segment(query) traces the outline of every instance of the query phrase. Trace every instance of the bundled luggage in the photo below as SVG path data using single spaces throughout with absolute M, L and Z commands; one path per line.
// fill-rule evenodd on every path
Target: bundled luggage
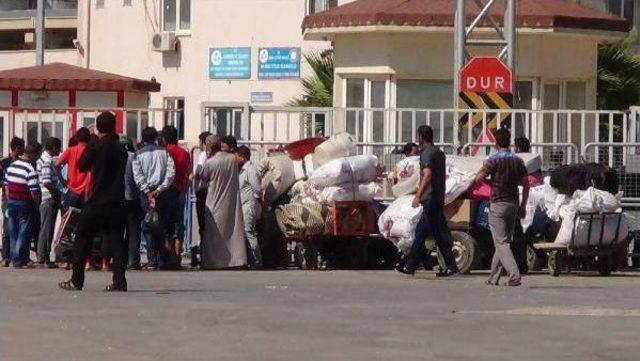
M 560 194 L 573 195 L 576 190 L 585 190 L 589 187 L 593 186 L 597 189 L 603 190 L 613 194 L 618 193 L 618 178 L 614 170 L 604 165 L 596 163 L 589 163 L 585 164 L 575 164 L 559 166 L 551 172 L 550 185 L 557 190 Z

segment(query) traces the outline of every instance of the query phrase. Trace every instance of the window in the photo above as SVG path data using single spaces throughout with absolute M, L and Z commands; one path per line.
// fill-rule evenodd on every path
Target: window
M 184 114 L 184 98 L 180 97 L 173 97 L 169 98 L 165 98 L 164 103 L 165 112 L 164 113 L 164 125 L 172 125 L 178 129 L 178 136 L 179 140 L 183 140 L 184 138 L 185 119 Z
M 163 31 L 189 31 L 191 24 L 191 0 L 163 0 Z
M 410 80 L 397 80 L 396 104 L 398 108 L 431 109 L 447 109 L 452 108 L 453 82 L 448 80 Z M 397 114 L 400 118 L 397 123 L 399 128 L 396 131 L 400 138 L 400 142 L 416 141 L 413 138 L 413 130 L 419 126 L 429 123 L 434 129 L 435 135 L 435 139 L 440 139 L 439 131 L 441 114 L 438 112 L 431 112 L 428 116 L 427 111 L 415 110 L 417 111 L 402 111 Z M 449 132 L 453 131 L 452 125 L 450 126 Z
M 337 6 L 337 0 L 307 0 L 307 14 L 313 14 L 325 11 Z
M 96 8 L 100 9 L 104 8 L 104 0 L 96 0 Z
M 355 136 L 358 142 L 388 142 L 391 137 L 389 130 L 389 123 L 388 119 L 389 111 L 385 110 L 388 106 L 387 101 L 388 88 L 390 81 L 381 77 L 377 77 L 372 79 L 352 78 L 347 79 L 346 100 L 346 104 L 348 108 L 346 120 L 346 131 Z M 363 147 L 364 154 L 374 154 L 382 158 L 387 151 L 384 147 L 372 146 L 367 145 Z
M 619 16 L 624 17 L 632 22 L 633 20 L 635 8 L 634 10 L 634 0 L 607 0 L 606 6 L 608 11 L 613 14 Z
M 132 6 L 132 0 L 123 0 L 123 5 L 126 6 Z

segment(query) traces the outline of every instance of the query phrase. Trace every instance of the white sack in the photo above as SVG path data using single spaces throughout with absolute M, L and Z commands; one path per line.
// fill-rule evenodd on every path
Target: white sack
M 344 132 L 333 135 L 327 140 L 316 147 L 313 154 L 313 162 L 315 166 L 319 167 L 333 160 L 340 158 L 347 157 L 355 153 L 356 147 L 356 139 L 348 133 Z
M 378 160 L 376 156 L 372 155 L 360 155 L 356 156 L 336 159 L 316 169 L 309 177 L 309 182 L 319 187 L 328 187 L 349 182 L 364 183 L 370 182 L 375 180 L 377 176 L 377 172 Z
M 415 194 L 419 185 L 420 179 L 420 156 L 411 156 L 403 159 L 396 164 L 396 173 L 398 181 L 397 184 L 393 185 L 392 190 L 394 197 L 400 197 L 409 194 Z
M 313 160 L 313 153 L 309 154 L 307 154 L 303 159 L 304 164 L 306 172 L 307 177 L 311 174 L 312 174 L 315 168 L 315 166 Z
M 380 190 L 380 186 L 373 182 L 364 184 L 360 183 L 348 183 L 336 186 L 326 187 L 316 195 L 316 201 L 322 203 L 330 203 L 334 201 L 371 201 Z
M 395 200 L 380 216 L 378 220 L 378 226 L 382 235 L 394 241 L 401 251 L 406 251 L 411 247 L 415 234 L 415 230 L 422 213 L 422 207 L 412 208 L 413 195 L 406 195 Z
M 524 162 L 528 173 L 529 174 L 533 173 L 542 169 L 542 159 L 539 154 L 535 153 L 517 153 L 516 155 L 521 158 Z
M 521 219 L 520 221 L 524 232 L 526 232 L 533 223 L 533 219 L 537 208 L 545 206 L 544 205 L 545 187 L 544 185 L 530 188 L 529 195 L 526 207 L 526 213 L 525 218 Z M 521 187 L 519 187 L 521 192 L 522 192 Z
M 301 160 L 294 160 L 293 163 L 294 174 L 296 181 L 303 180 L 306 178 L 306 173 L 304 167 L 303 161 Z
M 477 174 L 483 166 L 484 162 L 487 158 L 486 156 L 474 156 L 472 157 L 468 156 L 446 155 L 446 165 L 453 167 L 457 169 L 462 172 L 467 172 Z
M 591 236 L 589 241 L 589 218 L 579 218 L 574 222 L 568 219 L 563 221 L 558 234 L 556 238 L 555 243 L 567 245 L 571 242 L 573 227 L 575 227 L 575 236 L 573 246 L 579 247 L 599 245 L 601 228 L 602 228 L 602 219 L 594 219 L 591 225 Z M 617 240 L 615 236 L 618 224 L 618 220 L 616 216 L 611 215 L 606 217 L 602 241 L 602 245 L 606 246 L 624 239 L 628 236 L 629 229 L 627 219 L 623 213 L 620 223 Z
M 615 196 L 608 192 L 589 187 L 586 191 L 576 191 L 570 201 L 560 206 L 558 212 L 562 222 L 559 232 L 556 238 L 555 242 L 561 244 L 568 244 L 570 243 L 574 226 L 576 231 L 574 242 L 574 246 L 586 246 L 589 235 L 589 220 L 584 218 L 575 220 L 576 213 L 622 212 L 619 196 Z M 604 226 L 603 245 L 608 245 L 615 241 L 615 234 L 617 223 L 617 217 L 608 215 Z M 599 242 L 602 225 L 602 219 L 595 219 L 592 223 L 591 236 L 591 245 L 595 242 Z M 623 214 L 621 222 L 618 240 L 626 237 L 628 233 L 628 227 L 626 218 Z M 562 195 L 557 197 L 561 199 Z
M 446 170 L 446 178 L 445 201 L 445 205 L 446 205 L 454 201 L 460 196 L 466 192 L 474 182 L 475 178 L 475 173 L 461 170 L 453 166 L 447 165 Z
M 262 176 L 262 187 L 265 203 L 270 204 L 288 191 L 296 181 L 293 162 L 288 155 L 278 155 L 276 156 L 268 157 L 258 164 L 258 169 Z
M 574 193 L 573 198 L 575 202 L 575 211 L 585 213 L 594 212 L 613 212 L 618 211 L 621 206 L 619 198 L 606 191 L 595 189 L 594 187 L 590 187 L 585 191 L 578 190 Z

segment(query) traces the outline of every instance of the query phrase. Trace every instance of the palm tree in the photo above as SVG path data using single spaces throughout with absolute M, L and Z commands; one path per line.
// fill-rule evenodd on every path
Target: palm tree
M 620 40 L 602 45 L 599 49 L 598 56 L 598 75 L 597 88 L 598 108 L 609 110 L 627 110 L 630 106 L 639 104 L 640 98 L 640 58 L 633 53 L 631 47 L 636 39 L 636 31 L 631 31 L 628 36 Z
M 302 79 L 303 95 L 299 98 L 295 98 L 289 102 L 289 106 L 308 107 L 331 107 L 333 103 L 333 89 L 334 75 L 333 50 L 327 50 L 322 52 L 315 52 L 309 53 L 304 56 L 306 60 L 312 69 L 313 74 Z
M 623 39 L 613 42 L 603 44 L 598 51 L 597 105 L 599 109 L 608 110 L 618 110 L 627 111 L 630 106 L 638 105 L 640 101 L 640 57 L 634 54 L 632 47 L 638 36 L 635 29 Z M 613 141 L 622 141 L 623 135 L 623 116 L 615 115 L 613 123 Z M 599 141 L 609 141 L 609 117 L 604 113 L 599 119 L 600 137 Z M 599 155 L 608 159 L 608 153 L 603 150 Z M 616 153 L 622 149 L 615 149 Z

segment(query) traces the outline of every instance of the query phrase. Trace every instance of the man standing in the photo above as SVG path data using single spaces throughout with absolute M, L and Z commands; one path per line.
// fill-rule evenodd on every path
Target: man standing
M 38 176 L 32 164 L 38 158 L 38 151 L 36 147 L 29 145 L 25 150 L 23 155 L 17 160 L 12 163 L 5 171 L 5 188 L 7 192 L 7 200 L 8 227 L 10 238 L 10 243 L 11 259 L 12 263 L 15 268 L 30 268 L 34 265 L 29 260 L 29 248 L 33 235 L 37 218 L 38 206 L 40 202 L 40 192 L 38 180 Z
M 81 208 L 84 202 L 85 194 L 90 181 L 90 173 L 79 170 L 79 161 L 87 147 L 91 135 L 88 128 L 84 127 L 77 130 L 75 137 L 78 143 L 74 146 L 68 148 L 60 157 L 56 165 L 58 172 L 61 170 L 62 166 L 67 165 L 67 177 L 66 186 L 68 190 L 66 193 L 62 208 L 64 213 L 70 207 Z
M 178 202 L 178 191 L 173 185 L 175 174 L 174 162 L 166 149 L 157 144 L 158 133 L 154 127 L 148 127 L 142 130 L 143 145 L 136 153 L 133 163 L 133 174 L 135 182 L 141 192 L 143 208 L 146 212 L 154 210 L 158 213 L 158 223 L 161 229 L 155 230 L 145 229 L 145 237 L 147 241 L 147 249 L 148 263 L 145 269 L 150 270 L 171 267 L 166 241 L 170 238 L 175 236 L 176 226 L 175 208 Z
M 246 146 L 237 147 L 236 155 L 239 166 L 239 177 L 240 195 L 244 224 L 244 230 L 245 236 L 248 246 L 249 265 L 254 269 L 258 269 L 262 268 L 262 261 L 261 252 L 256 227 L 261 215 L 261 207 L 260 203 L 261 195 L 261 184 L 260 177 L 256 168 L 250 161 L 251 155 L 250 149 Z
M 127 268 L 133 270 L 141 270 L 140 251 L 142 212 L 139 191 L 133 177 L 133 160 L 135 156 L 135 151 L 131 139 L 124 135 L 120 135 L 120 143 L 126 148 L 128 153 L 127 164 L 125 172 L 125 199 L 126 215 L 125 240 L 128 245 L 128 263 Z
M 173 246 L 177 257 L 181 258 L 183 249 L 185 230 L 185 221 L 184 217 L 185 205 L 188 189 L 190 162 L 190 157 L 188 152 L 178 145 L 178 130 L 173 126 L 165 126 L 162 131 L 163 136 L 167 151 L 170 155 L 174 163 L 175 169 L 175 175 L 173 185 L 176 189 L 178 193 L 178 202 L 175 206 L 176 214 L 176 239 Z
M 60 139 L 51 137 L 45 140 L 44 151 L 37 162 L 36 169 L 38 174 L 41 192 L 40 215 L 40 229 L 38 237 L 37 257 L 38 265 L 42 267 L 53 268 L 58 268 L 56 264 L 50 261 L 50 256 L 55 227 L 55 224 L 60 206 L 60 194 L 58 191 L 58 173 L 55 169 L 56 158 L 60 153 L 62 145 Z
M 459 272 L 453 255 L 449 229 L 443 213 L 446 177 L 445 168 L 446 155 L 433 144 L 433 129 L 429 126 L 420 126 L 417 130 L 418 141 L 422 149 L 420 156 L 421 178 L 418 190 L 411 205 L 415 208 L 422 206 L 422 214 L 417 226 L 413 245 L 404 268 L 398 268 L 400 272 L 413 275 L 420 262 L 425 258 L 425 242 L 427 237 L 430 233 L 435 238 L 437 246 L 445 261 L 446 268 L 435 274 L 439 277 L 446 277 L 451 276 Z
M 209 186 L 207 197 L 205 221 L 207 225 L 204 238 L 201 243 L 202 254 L 201 259 L 201 269 L 218 269 L 242 267 L 247 265 L 246 248 L 244 237 L 242 210 L 240 200 L 238 169 L 235 155 L 221 151 L 221 145 L 216 136 L 209 136 L 206 142 L 211 156 L 206 162 L 201 174 L 202 181 L 208 182 Z
M 118 135 L 115 133 L 116 121 L 114 114 L 105 111 L 96 118 L 96 126 L 99 139 L 91 142 L 78 162 L 78 169 L 83 172 L 91 172 L 92 178 L 87 191 L 87 200 L 82 212 L 76 233 L 76 238 L 73 251 L 73 271 L 71 280 L 59 283 L 59 287 L 65 290 L 82 290 L 84 283 L 84 260 L 91 251 L 93 238 L 100 235 L 113 256 L 112 270 L 113 274 L 113 282 L 104 289 L 109 292 L 122 292 L 127 291 L 127 282 L 125 277 L 126 265 L 127 245 L 123 238 L 126 218 L 124 180 L 127 161 L 127 150 L 120 144 Z
M 8 267 L 11 262 L 11 256 L 9 235 L 8 226 L 9 222 L 6 216 L 7 196 L 7 192 L 5 188 L 5 173 L 9 166 L 24 153 L 25 143 L 23 139 L 14 136 L 10 143 L 10 151 L 9 156 L 0 161 L 0 181 L 2 184 L 2 208 L 1 206 L 3 220 L 2 237 L 2 267 Z
M 490 285 L 498 285 L 503 267 L 508 272 L 509 280 L 506 285 L 511 286 L 519 286 L 521 282 L 521 276 L 517 265 L 510 247 L 518 219 L 525 216 L 529 190 L 526 168 L 522 159 L 514 155 L 509 149 L 511 134 L 507 129 L 499 129 L 494 132 L 494 136 L 498 152 L 486 160 L 475 181 L 480 182 L 490 177 L 491 189 L 489 219 L 489 223 L 495 248 L 495 252 L 492 261 L 490 278 L 486 283 Z M 522 200 L 519 204 L 519 197 L 518 184 L 523 187 Z
M 222 151 L 226 153 L 235 154 L 236 152 L 237 146 L 237 142 L 236 138 L 230 135 L 228 135 L 221 138 L 221 151 Z
M 196 212 L 198 227 L 198 232 L 200 241 L 204 239 L 206 203 L 208 184 L 200 179 L 200 174 L 208 157 L 208 152 L 206 148 L 206 139 L 213 134 L 206 131 L 199 134 L 199 154 L 196 163 L 194 161 L 192 178 L 196 199 Z M 194 268 L 199 264 L 197 257 L 198 247 L 192 244 L 191 251 L 191 267 Z

